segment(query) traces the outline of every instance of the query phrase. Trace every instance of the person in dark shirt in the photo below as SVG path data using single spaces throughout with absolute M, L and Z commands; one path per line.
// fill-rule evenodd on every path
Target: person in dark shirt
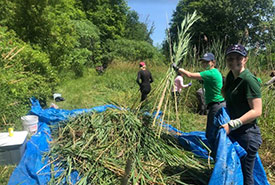
M 140 68 L 139 72 L 138 72 L 136 81 L 139 85 L 140 86 L 141 98 L 141 102 L 145 100 L 146 99 L 148 94 L 150 93 L 151 89 L 151 85 L 149 85 L 153 82 L 153 78 L 149 70 L 146 69 L 146 65 L 145 62 L 140 62 L 139 64 Z
M 230 46 L 227 50 L 226 55 L 226 61 L 227 65 L 230 70 L 226 78 L 225 84 L 223 88 L 223 93 L 225 97 L 227 109 L 231 120 L 226 124 L 222 125 L 226 132 L 230 137 L 232 139 L 237 142 L 246 150 L 247 154 L 245 157 L 241 158 L 241 162 L 244 181 L 244 185 L 254 185 L 253 171 L 256 158 L 257 152 L 262 142 L 260 130 L 257 124 L 257 118 L 262 115 L 262 110 L 261 87 L 259 82 L 255 76 L 246 68 L 246 64 L 248 61 L 247 51 L 244 46 L 238 44 Z

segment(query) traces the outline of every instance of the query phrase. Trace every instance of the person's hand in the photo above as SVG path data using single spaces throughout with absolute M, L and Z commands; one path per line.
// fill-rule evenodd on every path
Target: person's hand
M 192 84 L 192 82 L 188 83 L 188 84 L 189 88 Z
M 220 128 L 224 128 L 226 132 L 227 136 L 230 132 L 230 129 L 228 123 L 225 124 L 220 126 Z
M 220 126 L 223 127 L 228 135 L 232 130 L 235 130 L 242 126 L 243 124 L 240 119 L 234 119 L 236 120 L 231 120 L 226 124 Z
M 177 72 L 179 69 L 179 67 L 176 67 L 178 66 L 174 63 L 171 65 L 173 69 Z

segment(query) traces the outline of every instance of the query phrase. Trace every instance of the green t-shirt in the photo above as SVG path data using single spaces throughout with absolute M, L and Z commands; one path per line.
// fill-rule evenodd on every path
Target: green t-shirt
M 253 98 L 261 98 L 261 95 L 260 84 L 256 77 L 247 69 L 245 69 L 235 80 L 233 74 L 231 71 L 227 74 L 225 85 L 226 83 L 225 92 L 226 106 L 230 115 L 231 119 L 236 119 L 240 117 L 250 110 L 251 109 L 248 103 L 248 99 Z M 256 123 L 255 119 L 252 123 Z
M 206 104 L 208 104 L 212 102 L 217 102 L 224 101 L 224 99 L 221 93 L 221 89 L 223 85 L 223 81 L 221 73 L 215 68 L 201 72 L 200 73 L 201 77 L 202 77 L 205 90 L 205 98 Z

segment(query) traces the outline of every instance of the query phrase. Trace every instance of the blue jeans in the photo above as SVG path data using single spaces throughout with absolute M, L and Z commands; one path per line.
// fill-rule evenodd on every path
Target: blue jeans
M 240 128 L 234 131 L 229 134 L 230 137 L 235 140 L 246 150 L 247 154 L 246 156 L 241 159 L 242 170 L 244 179 L 244 185 L 254 185 L 254 181 L 253 172 L 256 156 L 257 153 L 260 146 L 262 142 L 260 131 L 259 127 L 254 124 L 250 127 L 240 132 L 237 131 L 242 128 Z

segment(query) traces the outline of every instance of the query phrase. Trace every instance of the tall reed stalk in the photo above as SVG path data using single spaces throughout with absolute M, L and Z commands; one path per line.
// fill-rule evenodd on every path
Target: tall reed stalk
M 171 64 L 174 63 L 177 65 L 179 65 L 187 53 L 190 39 L 191 39 L 191 34 L 189 30 L 194 23 L 199 19 L 196 12 L 195 11 L 192 15 L 188 14 L 186 15 L 184 20 L 182 21 L 181 26 L 178 31 L 178 35 L 177 40 L 172 44 L 171 38 L 169 36 L 169 31 L 168 34 L 168 38 L 170 50 L 170 60 Z M 175 108 L 177 120 L 177 128 L 180 129 L 180 126 L 178 116 L 178 111 L 177 98 L 178 97 L 174 96 L 174 100 L 175 106 L 167 106 L 170 101 L 172 100 L 171 97 L 171 89 L 173 88 L 174 82 L 175 72 L 171 66 L 170 66 L 167 72 L 167 74 L 164 78 L 163 82 L 158 86 L 161 87 L 157 93 L 158 93 L 158 97 L 155 104 L 156 106 L 153 107 L 152 112 L 156 110 L 156 113 L 153 121 L 153 125 L 155 125 L 157 120 L 157 118 L 160 112 L 160 110 L 164 109 L 165 110 L 162 116 L 162 120 L 164 120 L 168 112 L 168 116 L 171 109 L 166 111 L 167 107 L 170 107 Z M 160 133 L 162 128 L 160 125 L 159 132 Z M 164 86 L 162 85 L 165 84 Z

